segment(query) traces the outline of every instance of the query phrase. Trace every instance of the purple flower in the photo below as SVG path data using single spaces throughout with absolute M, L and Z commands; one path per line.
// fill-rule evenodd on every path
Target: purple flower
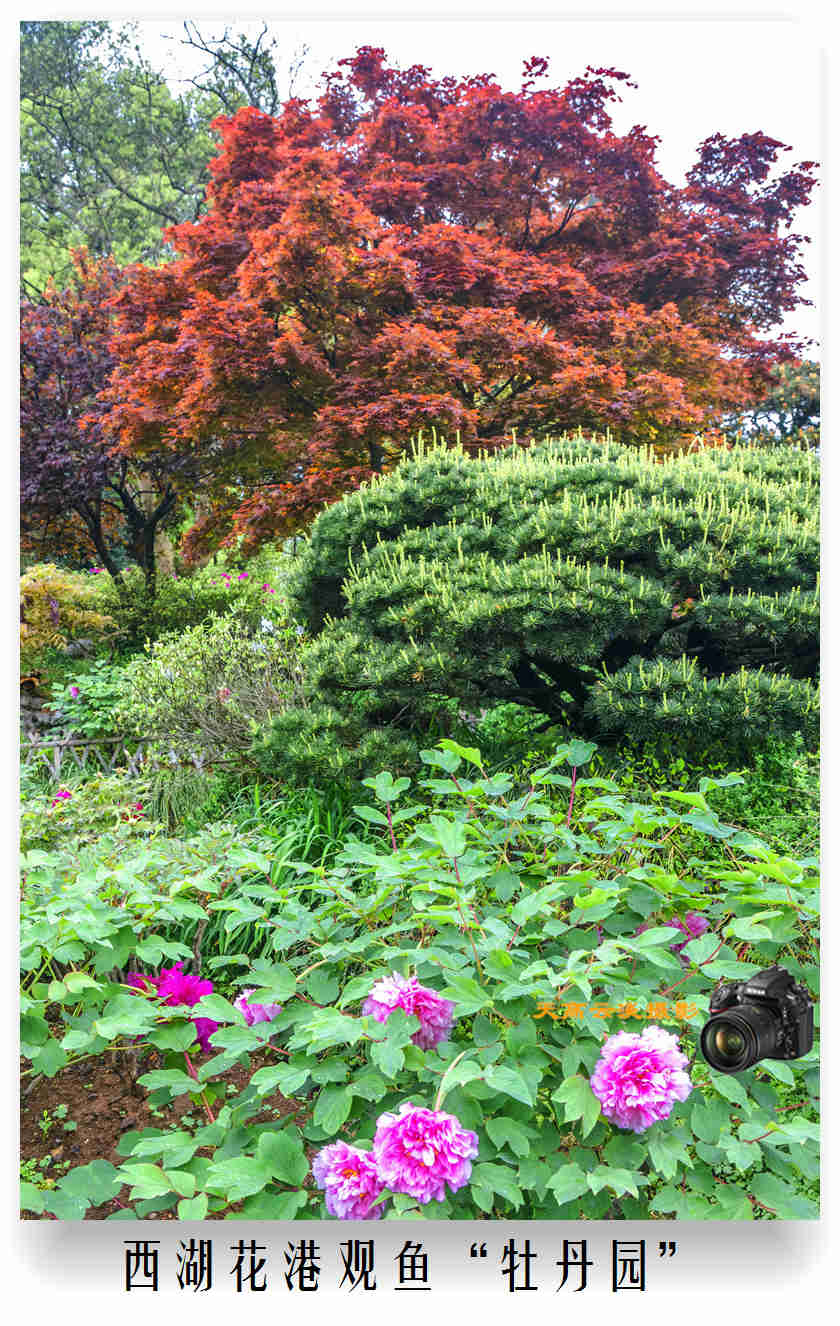
M 682 941 L 669 946 L 673 951 L 681 954 L 687 943 L 705 933 L 710 928 L 710 922 L 702 914 L 695 912 L 688 912 L 683 920 L 676 916 L 671 918 L 667 924 L 682 931 L 688 937 Z
M 326 1206 L 329 1213 L 341 1219 L 380 1219 L 383 1212 L 382 1204 L 371 1209 L 371 1204 L 385 1187 L 378 1175 L 373 1155 L 339 1141 L 323 1148 L 315 1157 L 312 1164 L 312 1172 L 318 1187 L 324 1189 Z
M 220 1024 L 211 1019 L 200 1017 L 192 1018 L 196 1030 L 196 1034 L 199 1045 L 204 1053 L 211 1053 L 213 1048 L 210 1044 L 209 1039 L 213 1032 L 217 1030 Z
M 97 575 L 103 572 L 104 568 L 98 567 L 91 567 L 90 570 L 90 574 Z
M 254 993 L 254 987 L 248 989 L 244 989 L 239 997 L 234 1003 L 234 1007 L 243 1013 L 247 1025 L 251 1026 L 261 1022 L 271 1022 L 282 1010 L 282 1004 L 271 1004 L 265 1005 L 248 1002 L 248 996 Z
M 205 995 L 212 993 L 214 985 L 211 981 L 183 971 L 183 961 L 179 961 L 171 968 L 162 970 L 156 983 L 158 995 L 169 1005 L 185 1004 L 192 1007 Z
M 686 1100 L 692 1089 L 692 1084 L 684 1069 L 689 1059 L 680 1050 L 677 1036 L 656 1025 L 650 1025 L 640 1033 L 620 1032 L 608 1038 L 603 1045 L 601 1055 L 590 1078 L 591 1089 L 599 1100 L 605 1117 L 619 1126 L 639 1133 L 657 1121 L 668 1117 L 675 1102 Z
M 403 1102 L 398 1113 L 384 1113 L 378 1118 L 373 1150 L 380 1181 L 393 1191 L 409 1194 L 423 1204 L 444 1198 L 447 1183 L 453 1193 L 466 1184 L 472 1172 L 471 1160 L 479 1153 L 476 1133 L 462 1128 L 457 1118 L 452 1115 Z
M 391 976 L 382 978 L 374 984 L 362 1010 L 363 1014 L 372 1016 L 383 1024 L 395 1009 L 400 1008 L 419 1019 L 420 1027 L 411 1038 L 413 1043 L 423 1049 L 430 1049 L 447 1039 L 452 1026 L 454 1004 L 418 982 L 416 977 L 406 978 L 394 971 Z
M 69 693 L 72 698 L 78 698 L 79 694 L 79 688 L 75 685 L 71 685 L 69 688 Z
M 185 1005 L 192 1007 L 205 995 L 213 992 L 213 982 L 183 971 L 183 962 L 179 961 L 172 967 L 164 970 L 156 977 L 140 973 L 132 973 L 128 975 L 126 983 L 136 989 L 148 992 L 151 987 L 167 1006 Z M 208 1018 L 198 1017 L 193 1019 L 199 1043 L 205 1053 L 210 1052 L 209 1036 L 221 1025 Z

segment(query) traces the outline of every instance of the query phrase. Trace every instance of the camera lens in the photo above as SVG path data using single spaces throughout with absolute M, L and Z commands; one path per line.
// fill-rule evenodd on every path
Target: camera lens
M 714 1033 L 713 1042 L 715 1054 L 720 1058 L 721 1062 L 732 1064 L 737 1062 L 743 1057 L 747 1044 L 743 1033 L 733 1026 L 722 1025 L 718 1027 Z
M 737 1008 L 712 1017 L 701 1032 L 700 1048 L 710 1066 L 720 1072 L 731 1073 L 743 1071 L 753 1066 L 761 1059 L 772 1054 L 776 1046 L 780 1019 L 772 1009 L 757 1004 L 743 1004 Z

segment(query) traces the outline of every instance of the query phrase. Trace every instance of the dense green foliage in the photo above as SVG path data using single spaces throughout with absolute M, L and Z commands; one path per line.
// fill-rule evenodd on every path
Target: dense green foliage
M 293 629 L 266 619 L 264 629 L 249 634 L 235 617 L 223 615 L 161 638 L 128 665 L 123 681 L 123 699 L 116 717 L 122 729 L 141 735 L 159 736 L 165 749 L 184 754 L 199 754 L 215 760 L 227 759 L 250 748 L 255 728 L 289 705 L 301 700 L 298 638 Z
M 803 731 L 812 744 L 817 732 L 818 583 L 817 462 L 793 447 L 763 452 L 747 446 L 661 460 L 605 442 L 563 439 L 474 461 L 457 449 L 432 449 L 323 511 L 289 585 L 291 604 L 316 637 L 303 659 L 311 696 L 307 713 L 288 711 L 273 720 L 255 753 L 268 769 L 275 754 L 310 778 L 319 767 L 337 775 L 383 761 L 408 769 L 419 739 L 433 730 L 444 702 L 455 701 L 468 716 L 492 704 L 516 702 L 543 716 L 545 725 L 562 725 L 602 741 L 679 736 L 683 743 L 725 741 L 740 754 L 765 738 Z
M 132 24 L 112 25 L 103 20 L 25 21 L 21 25 L 21 271 L 24 290 L 37 299 L 50 277 L 61 286 L 71 272 L 70 249 L 82 246 L 95 255 L 110 255 L 121 264 L 134 261 L 159 262 L 170 255 L 163 228 L 201 214 L 215 141 L 209 125 L 216 116 L 250 104 L 274 113 L 279 100 L 273 51 L 276 44 L 264 27 L 260 34 L 226 30 L 222 38 L 206 37 L 194 22 L 186 23 L 183 43 L 206 56 L 204 71 L 176 94 L 169 87 L 166 71 L 155 68 L 143 54 Z
M 748 832 L 722 824 L 708 803 L 734 779 L 704 779 L 694 793 L 663 793 L 647 804 L 627 799 L 610 780 L 576 776 L 593 748 L 573 742 L 517 784 L 507 775 L 487 776 L 477 751 L 447 742 L 423 754 L 429 775 L 418 790 L 433 804 L 412 803 L 408 785 L 386 773 L 368 781 L 376 801 L 358 809 L 369 827 L 325 867 L 295 863 L 270 840 L 219 825 L 182 844 L 160 838 L 138 852 L 113 839 L 55 854 L 32 852 L 25 858 L 23 1051 L 33 1070 L 50 1076 L 83 1055 L 136 1050 L 136 1036 L 163 1052 L 167 1066 L 140 1075 L 153 1103 L 188 1094 L 204 1112 L 206 1123 L 126 1133 L 119 1169 L 101 1160 L 69 1172 L 52 1191 L 24 1184 L 24 1206 L 71 1219 L 129 1185 L 127 1219 L 176 1208 L 180 1219 L 225 1213 L 243 1218 L 323 1218 L 322 1200 L 307 1180 L 313 1152 L 339 1135 L 369 1147 L 375 1117 L 406 1099 L 442 1106 L 479 1134 L 480 1151 L 468 1188 L 422 1210 L 404 1196 L 390 1199 L 387 1218 L 638 1218 L 737 1219 L 814 1217 L 813 1182 L 817 1175 L 817 1049 L 794 1064 L 768 1060 L 738 1077 L 717 1075 L 694 1057 L 690 1098 L 638 1138 L 606 1122 L 588 1083 L 606 1023 L 621 1008 L 666 1002 L 657 1019 L 682 1036 L 689 1052 L 717 977 L 740 978 L 777 959 L 814 990 L 817 912 L 813 861 L 779 856 Z M 195 956 L 217 986 L 195 1009 L 220 1023 L 211 1052 L 188 1071 L 195 1030 L 179 1011 L 139 996 L 121 983 L 126 968 Z M 358 1009 L 378 975 L 410 968 L 456 1004 L 452 1039 L 429 1051 L 410 1043 L 416 1019 L 395 1012 L 383 1027 Z M 219 1073 L 264 1051 L 277 1055 L 214 1114 Z M 256 982 L 255 998 L 283 1005 L 273 1022 L 247 1026 L 227 995 Z M 675 957 L 669 917 L 699 908 L 713 927 Z M 307 1107 L 302 1123 L 253 1121 L 277 1090 Z M 564 1015 L 564 995 L 583 1011 Z

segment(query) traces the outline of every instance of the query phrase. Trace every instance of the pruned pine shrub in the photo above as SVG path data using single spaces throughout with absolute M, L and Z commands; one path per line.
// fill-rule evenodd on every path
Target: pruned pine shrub
M 818 464 L 811 454 L 782 446 L 769 453 L 745 446 L 660 459 L 609 442 L 565 438 L 474 460 L 456 448 L 423 450 L 379 480 L 328 508 L 317 520 L 290 587 L 293 606 L 315 636 L 305 662 L 311 706 L 307 725 L 298 729 L 288 711 L 263 735 L 261 759 L 282 747 L 286 769 L 299 760 L 310 770 L 323 759 L 340 773 L 355 745 L 395 741 L 404 754 L 407 740 L 428 732 L 445 698 L 475 712 L 489 703 L 518 703 L 601 741 L 714 732 L 737 748 L 748 748 L 757 740 L 798 730 L 815 735 L 818 652 Z M 337 748 L 319 750 L 327 725 Z

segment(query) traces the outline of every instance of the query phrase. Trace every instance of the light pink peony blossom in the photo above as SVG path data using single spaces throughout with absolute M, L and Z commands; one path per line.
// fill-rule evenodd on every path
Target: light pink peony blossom
M 431 1049 L 447 1039 L 452 1026 L 454 1004 L 418 982 L 416 977 L 406 978 L 394 971 L 391 976 L 382 978 L 374 984 L 362 1008 L 363 1014 L 372 1016 L 383 1024 L 395 1009 L 400 1008 L 419 1019 L 420 1027 L 411 1038 L 413 1043 L 423 1049 Z
M 248 997 L 254 993 L 254 987 L 243 990 L 240 996 L 234 1002 L 234 1007 L 243 1013 L 247 1025 L 251 1026 L 261 1022 L 271 1022 L 282 1010 L 282 1004 L 270 1004 L 266 1005 L 248 1003 Z
M 379 1179 L 390 1190 L 414 1196 L 421 1204 L 444 1199 L 447 1184 L 453 1193 L 468 1183 L 472 1169 L 471 1161 L 478 1154 L 478 1139 L 475 1133 L 462 1128 L 456 1116 L 403 1102 L 398 1113 L 384 1113 L 378 1118 L 373 1150 Z
M 685 1100 L 693 1088 L 685 1069 L 688 1059 L 680 1050 L 677 1036 L 656 1025 L 650 1025 L 640 1033 L 619 1032 L 607 1039 L 590 1078 L 591 1089 L 600 1102 L 602 1112 L 607 1119 L 621 1127 L 639 1133 L 654 1123 L 669 1116 L 675 1102 Z
M 312 1170 L 317 1186 L 325 1191 L 325 1201 L 328 1212 L 340 1219 L 379 1219 L 383 1213 L 383 1204 L 372 1208 L 371 1204 L 383 1190 L 384 1185 L 378 1176 L 376 1164 L 372 1154 L 351 1146 L 342 1140 L 323 1148 L 315 1157 L 312 1164 Z

